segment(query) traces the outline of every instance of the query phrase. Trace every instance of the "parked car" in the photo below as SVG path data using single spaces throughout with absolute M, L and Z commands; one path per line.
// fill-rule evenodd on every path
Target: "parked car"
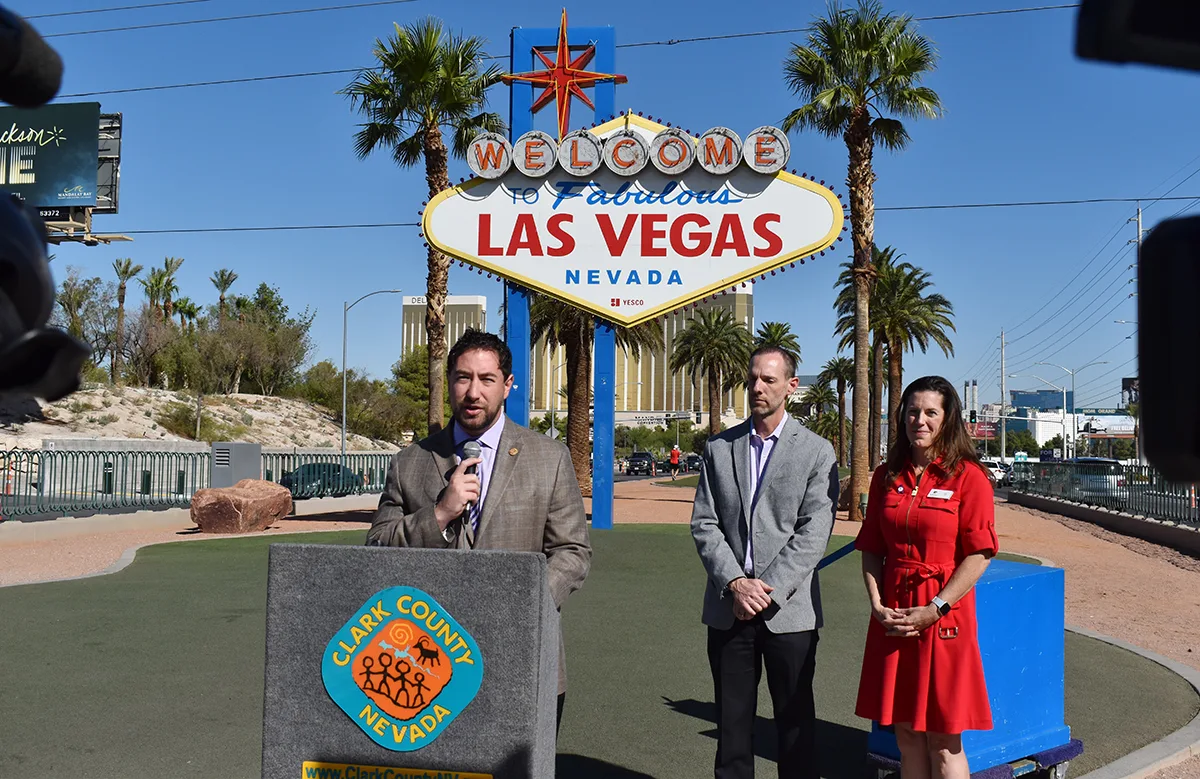
M 1070 461 L 1074 466 L 1071 481 L 1074 495 L 1081 498 L 1116 499 L 1126 485 L 1125 470 L 1117 459 L 1094 457 L 1077 457 Z
M 279 483 L 290 491 L 294 499 L 302 499 L 327 496 L 340 497 L 355 493 L 365 482 L 365 477 L 357 474 L 349 468 L 335 463 L 306 463 L 289 472 L 283 474 Z
M 991 459 L 983 459 L 980 464 L 990 473 L 993 483 L 998 486 L 1004 486 L 1009 483 L 1009 470 L 1000 461 Z
M 626 471 L 627 475 L 644 475 L 649 476 L 653 474 L 654 466 L 653 456 L 647 452 L 639 452 L 631 455 L 628 461 L 628 465 Z
M 690 472 L 697 473 L 702 469 L 703 465 L 702 457 L 698 454 L 693 453 L 687 455 L 684 460 L 685 471 Z

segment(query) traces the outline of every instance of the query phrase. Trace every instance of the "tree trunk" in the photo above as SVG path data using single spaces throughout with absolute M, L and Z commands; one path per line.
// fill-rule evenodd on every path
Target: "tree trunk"
M 583 496 L 590 497 L 592 488 L 590 461 L 591 444 L 589 440 L 590 420 L 589 388 L 591 371 L 591 339 L 580 332 L 571 331 L 564 342 L 566 361 L 568 406 L 567 411 L 567 442 L 576 476 Z
M 884 367 L 884 341 L 877 335 L 872 346 L 871 395 L 872 399 L 870 441 L 873 462 L 877 461 L 880 457 L 882 430 L 882 422 Z
M 720 412 L 721 393 L 720 388 L 720 375 L 715 371 L 707 371 L 707 383 L 709 406 L 709 433 L 710 437 L 718 435 L 721 431 Z
M 888 403 L 889 433 L 888 441 L 889 449 L 896 439 L 898 427 L 903 423 L 903 413 L 899 406 L 903 391 L 902 366 L 902 344 L 897 340 L 889 343 L 888 354 Z
M 118 303 L 114 354 L 112 363 L 113 383 L 119 386 L 122 384 L 122 367 L 121 363 L 124 346 L 125 324 L 125 308 L 126 286 L 123 281 L 118 287 L 117 299 Z
M 449 259 L 430 244 L 427 252 L 426 326 L 428 349 L 428 378 L 429 398 L 427 423 L 429 436 L 439 432 L 444 426 L 443 404 L 448 346 L 446 340 L 445 308 L 448 285 Z M 424 151 L 429 200 L 450 186 L 448 175 L 448 153 L 439 127 L 435 123 L 426 128 L 424 135 Z
M 869 450 L 868 361 L 870 327 L 869 308 L 872 279 L 873 218 L 874 214 L 873 191 L 874 174 L 872 168 L 873 139 L 871 135 L 869 108 L 863 105 L 856 108 L 844 138 L 847 145 L 849 158 L 847 182 L 851 211 L 850 216 L 852 237 L 855 298 L 855 321 L 854 344 L 855 379 L 853 390 L 854 433 L 852 443 L 850 519 L 862 522 L 859 501 L 868 491 L 874 457 Z
M 838 464 L 842 467 L 846 467 L 846 426 L 845 403 L 846 388 L 844 378 L 837 381 L 839 424 L 838 451 Z

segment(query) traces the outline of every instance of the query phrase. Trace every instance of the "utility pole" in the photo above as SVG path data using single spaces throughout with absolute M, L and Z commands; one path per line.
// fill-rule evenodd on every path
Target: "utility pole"
M 1140 201 L 1138 201 L 1136 215 L 1132 221 L 1136 221 L 1136 230 L 1135 273 L 1134 282 L 1135 286 L 1134 297 L 1138 297 L 1138 291 L 1140 271 L 1140 257 L 1143 237 L 1142 212 Z M 1139 464 L 1144 464 L 1140 436 L 1139 420 L 1135 416 L 1135 455 Z M 1140 358 L 1137 354 L 1137 342 L 1135 339 L 1135 356 Z M 1134 325 L 1138 328 L 1138 322 L 1135 317 Z M 1135 375 L 1140 375 L 1140 371 L 1135 371 Z
M 1006 381 L 1005 346 L 1005 340 L 1004 331 L 1002 330 L 1000 336 L 1000 388 L 1001 392 L 1000 435 L 1000 456 L 1002 463 L 1006 455 L 1007 402 Z

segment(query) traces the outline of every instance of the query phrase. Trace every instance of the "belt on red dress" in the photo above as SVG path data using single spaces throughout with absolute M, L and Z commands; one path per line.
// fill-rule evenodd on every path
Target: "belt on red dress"
M 949 575 L 956 566 L 947 563 L 935 564 L 909 558 L 900 557 L 889 561 L 902 573 L 901 587 L 914 591 L 924 582 L 932 579 L 944 586 Z

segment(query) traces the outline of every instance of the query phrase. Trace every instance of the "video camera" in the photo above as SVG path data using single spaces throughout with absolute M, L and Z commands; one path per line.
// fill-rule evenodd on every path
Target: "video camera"
M 60 330 L 47 326 L 55 303 L 55 287 L 48 267 L 46 226 L 37 211 L 13 195 L 0 193 L 0 393 L 20 393 L 55 401 L 79 388 L 81 369 L 91 350 L 86 344 Z M 19 107 L 35 107 L 50 101 L 60 88 L 63 66 L 60 58 L 26 21 L 0 6 L 0 100 Z
M 1172 481 L 1200 482 L 1200 406 L 1195 393 L 1200 384 L 1200 318 L 1196 317 L 1197 297 L 1200 292 L 1200 216 L 1166 220 L 1155 227 L 1140 249 L 1138 280 L 1138 348 L 1141 436 L 1146 457 Z M 1182 0 L 1083 0 L 1076 25 L 1076 54 L 1082 58 L 1124 63 L 1135 62 L 1200 71 L 1200 5 Z

